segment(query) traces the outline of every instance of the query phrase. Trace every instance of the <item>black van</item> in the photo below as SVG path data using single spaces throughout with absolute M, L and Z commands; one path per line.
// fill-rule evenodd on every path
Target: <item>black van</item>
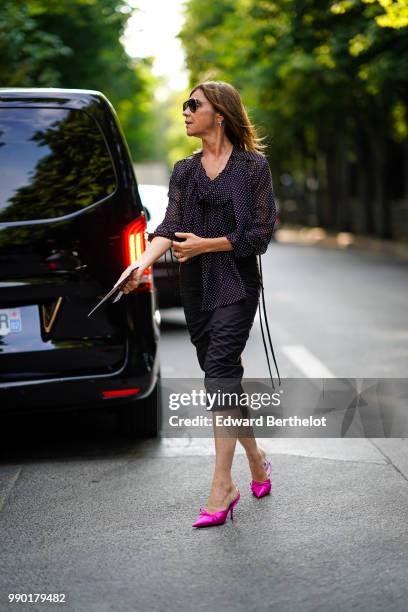
M 152 269 L 146 269 L 144 283 L 116 303 L 99 308 L 91 318 L 86 315 L 118 279 L 123 269 L 145 249 L 148 240 L 145 211 L 141 202 L 129 150 L 113 107 L 101 92 L 91 90 L 0 88 L 0 413 L 103 407 L 116 410 L 119 426 L 124 432 L 144 436 L 157 435 L 160 418 L 160 370 L 158 350 L 160 321 Z

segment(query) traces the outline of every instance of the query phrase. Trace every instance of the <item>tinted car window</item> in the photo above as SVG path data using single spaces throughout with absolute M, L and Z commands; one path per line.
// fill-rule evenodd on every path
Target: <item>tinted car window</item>
M 0 108 L 0 222 L 5 222 L 59 217 L 79 210 L 102 199 L 115 191 L 116 185 L 115 175 L 110 155 L 99 127 L 90 115 L 83 111 L 57 108 Z

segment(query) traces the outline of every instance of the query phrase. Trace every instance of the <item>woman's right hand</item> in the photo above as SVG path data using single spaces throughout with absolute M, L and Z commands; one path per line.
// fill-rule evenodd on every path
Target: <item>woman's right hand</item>
M 116 283 L 115 287 L 123 282 L 129 274 L 133 271 L 131 278 L 122 289 L 122 293 L 128 293 L 135 290 L 142 280 L 143 273 L 145 269 L 159 259 L 172 244 L 171 240 L 167 238 L 159 236 L 155 236 L 147 248 L 136 261 L 136 262 L 128 266 L 123 272 Z
M 128 282 L 122 287 L 121 291 L 125 294 L 135 290 L 142 281 L 143 273 L 145 268 L 136 262 L 135 264 L 132 264 L 125 269 L 114 286 L 120 285 L 126 278 L 131 272 L 132 274 Z

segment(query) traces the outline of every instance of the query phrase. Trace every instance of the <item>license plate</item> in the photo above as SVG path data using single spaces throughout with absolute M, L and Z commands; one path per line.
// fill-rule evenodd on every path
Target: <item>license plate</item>
M 21 313 L 19 308 L 14 308 L 12 309 L 0 309 L 0 336 L 8 335 L 10 333 L 22 332 L 22 326 Z

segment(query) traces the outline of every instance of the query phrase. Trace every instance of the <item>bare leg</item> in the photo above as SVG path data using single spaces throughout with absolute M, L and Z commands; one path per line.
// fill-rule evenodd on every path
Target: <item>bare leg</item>
M 246 453 L 253 481 L 262 482 L 267 479 L 267 475 L 264 466 L 265 451 L 258 444 L 252 432 L 252 435 L 242 435 L 238 438 Z M 252 427 L 245 429 L 252 429 Z
M 239 417 L 243 416 L 238 408 L 234 409 L 213 412 L 213 424 L 216 456 L 214 473 L 211 488 L 206 507 L 210 513 L 226 508 L 237 497 L 237 489 L 232 479 L 231 472 L 237 439 L 245 449 L 253 481 L 261 482 L 266 481 L 267 475 L 264 466 L 265 451 L 257 444 L 252 427 L 227 427 L 222 425 L 216 426 L 216 415 Z
M 237 417 L 237 410 L 224 410 L 222 411 L 213 411 L 213 423 L 215 447 L 215 468 L 211 488 L 206 507 L 207 511 L 211 513 L 227 508 L 230 504 L 237 496 L 237 489 L 232 479 L 231 470 L 236 446 L 238 429 L 235 427 L 226 427 L 222 425 L 216 426 L 216 416 L 220 415 L 224 416 L 229 415 Z

